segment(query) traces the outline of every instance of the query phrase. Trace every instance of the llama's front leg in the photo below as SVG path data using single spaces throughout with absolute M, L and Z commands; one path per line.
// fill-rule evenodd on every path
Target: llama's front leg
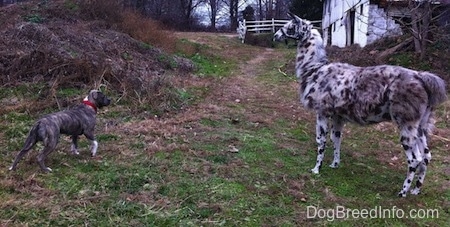
M 330 165 L 331 168 L 336 168 L 339 166 L 340 160 L 340 152 L 341 138 L 343 126 L 344 125 L 343 120 L 339 117 L 333 117 L 332 122 L 331 136 L 330 136 L 334 146 L 334 157 L 333 161 Z
M 423 160 L 422 155 L 420 151 L 416 141 L 417 137 L 415 136 L 417 133 L 417 127 L 412 129 L 403 129 L 401 133 L 401 142 L 406 154 L 408 165 L 408 170 L 406 178 L 403 184 L 402 190 L 397 194 L 401 197 L 406 197 L 407 192 L 408 192 L 415 175 L 416 170 L 419 165 Z
M 318 174 L 320 169 L 322 165 L 324 154 L 326 142 L 327 128 L 327 123 L 328 125 L 327 118 L 324 116 L 319 115 L 321 114 L 317 114 L 316 129 L 316 139 L 318 146 L 318 150 L 315 168 L 311 169 L 312 173 Z

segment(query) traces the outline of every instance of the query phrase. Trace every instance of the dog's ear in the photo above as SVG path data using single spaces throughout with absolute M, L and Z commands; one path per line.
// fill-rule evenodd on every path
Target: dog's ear
M 92 98 L 95 100 L 97 99 L 99 91 L 95 90 L 92 90 L 90 93 Z

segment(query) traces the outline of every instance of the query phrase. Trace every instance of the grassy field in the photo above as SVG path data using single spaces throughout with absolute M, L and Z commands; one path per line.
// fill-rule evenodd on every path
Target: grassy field
M 71 156 L 69 137 L 62 137 L 57 150 L 49 156 L 47 163 L 54 171 L 44 175 L 34 160 L 39 146 L 19 163 L 17 171 L 10 173 L 7 169 L 25 140 L 30 126 L 40 114 L 5 112 L 0 119 L 0 201 L 0 222 L 2 226 L 317 226 L 323 225 L 342 226 L 447 226 L 450 219 L 449 116 L 450 103 L 446 102 L 437 111 L 436 135 L 431 137 L 430 147 L 433 155 L 421 196 L 397 197 L 406 173 L 406 162 L 396 127 L 389 122 L 369 127 L 346 125 L 342 147 L 342 165 L 337 169 L 328 168 L 332 158 L 331 147 L 326 150 L 326 165 L 318 176 L 308 172 L 314 166 L 316 154 L 314 115 L 304 110 L 298 102 L 296 81 L 292 75 L 282 73 L 286 63 L 294 58 L 295 50 L 282 47 L 271 49 L 242 45 L 236 37 L 202 33 L 178 33 L 179 40 L 200 44 L 204 51 L 197 55 L 189 56 L 199 67 L 197 79 L 189 89 L 179 91 L 189 104 L 181 112 L 167 116 L 156 116 L 150 111 L 130 116 L 127 104 L 116 101 L 112 105 L 100 111 L 98 116 L 97 137 L 99 144 L 99 157 L 90 158 L 86 139 L 80 139 L 80 156 Z M 35 96 L 40 86 L 31 84 L 15 88 L 0 88 L 0 101 L 24 100 Z M 81 101 L 86 91 L 60 90 L 61 94 L 78 95 Z M 106 91 L 114 100 L 120 100 L 117 94 Z

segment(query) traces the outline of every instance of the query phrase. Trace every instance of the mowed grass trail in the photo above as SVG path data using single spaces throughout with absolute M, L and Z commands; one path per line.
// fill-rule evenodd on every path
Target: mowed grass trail
M 191 57 L 199 69 L 190 89 L 179 90 L 190 104 L 176 114 L 157 116 L 150 112 L 131 115 L 126 104 L 115 103 L 98 114 L 97 135 L 99 144 L 98 157 L 90 158 L 86 138 L 80 139 L 80 156 L 71 156 L 69 138 L 62 136 L 57 150 L 48 157 L 47 163 L 54 171 L 49 174 L 41 173 L 35 159 L 39 145 L 20 162 L 17 171 L 11 173 L 7 169 L 25 140 L 30 126 L 39 115 L 8 112 L 0 117 L 0 201 L 0 224 L 6 226 L 317 226 L 323 225 L 342 226 L 447 226 L 450 219 L 449 162 L 449 101 L 440 107 L 437 113 L 436 136 L 432 136 L 429 144 L 433 155 L 421 195 L 398 198 L 397 194 L 401 187 L 407 170 L 406 162 L 395 124 L 385 123 L 368 127 L 347 125 L 343 134 L 342 163 L 338 170 L 327 167 L 332 159 L 332 147 L 326 149 L 325 165 L 319 175 L 309 173 L 316 159 L 315 118 L 313 114 L 304 110 L 298 102 L 297 83 L 294 76 L 286 72 L 286 64 L 294 59 L 295 49 L 282 46 L 275 48 L 254 47 L 242 44 L 237 38 L 219 34 L 199 33 L 176 33 L 183 42 L 201 45 L 201 52 Z M 5 100 L 10 94 L 25 95 L 33 89 L 1 88 L 1 98 Z M 107 92 L 115 101 L 119 98 L 112 90 Z

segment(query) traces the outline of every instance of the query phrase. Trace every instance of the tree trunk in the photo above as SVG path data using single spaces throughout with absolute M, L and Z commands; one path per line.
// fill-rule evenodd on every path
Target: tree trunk
M 411 31 L 414 41 L 414 47 L 416 53 L 420 54 L 420 59 L 424 58 L 426 54 L 426 49 L 428 45 L 428 34 L 430 31 L 431 15 L 432 11 L 431 6 L 431 2 L 429 1 L 418 2 L 410 0 L 409 6 L 411 10 Z
M 238 0 L 230 0 L 229 4 L 230 22 L 230 28 L 233 32 L 234 31 L 237 29 L 238 25 Z
M 211 10 L 210 14 L 211 30 L 215 31 L 216 29 L 216 19 L 218 8 L 218 0 L 209 0 L 210 6 L 210 10 Z

